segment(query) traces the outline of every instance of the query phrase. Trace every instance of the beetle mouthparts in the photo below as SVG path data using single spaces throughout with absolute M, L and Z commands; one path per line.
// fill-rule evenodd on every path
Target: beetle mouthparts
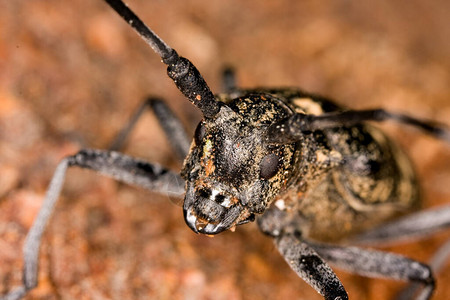
M 231 228 L 235 223 L 241 212 L 241 208 L 237 205 L 230 208 L 219 222 L 211 223 L 204 219 L 196 215 L 196 214 L 192 205 L 184 209 L 184 215 L 186 223 L 195 233 L 198 233 L 210 235 L 214 235 L 222 232 Z

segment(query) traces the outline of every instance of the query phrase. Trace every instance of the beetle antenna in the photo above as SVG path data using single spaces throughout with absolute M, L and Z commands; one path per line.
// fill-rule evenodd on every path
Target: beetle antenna
M 187 59 L 178 55 L 176 51 L 169 46 L 148 27 L 136 15 L 122 0 L 105 0 L 139 35 L 153 50 L 156 53 L 161 57 L 163 62 L 168 66 L 167 71 L 169 77 L 173 80 L 177 87 L 185 96 L 191 102 L 200 109 L 206 118 L 212 118 L 220 111 L 220 104 L 215 98 L 212 92 L 196 67 Z
M 304 133 L 331 128 L 336 128 L 344 126 L 352 126 L 365 121 L 382 121 L 391 120 L 418 128 L 430 135 L 450 143 L 450 129 L 444 125 L 434 122 L 420 120 L 404 114 L 390 112 L 383 109 L 369 109 L 367 110 L 351 110 L 339 112 L 329 113 L 321 115 L 307 115 L 299 113 L 295 114 L 288 118 L 278 123 L 271 126 L 268 131 L 267 137 L 270 142 L 275 143 L 287 143 L 299 140 Z

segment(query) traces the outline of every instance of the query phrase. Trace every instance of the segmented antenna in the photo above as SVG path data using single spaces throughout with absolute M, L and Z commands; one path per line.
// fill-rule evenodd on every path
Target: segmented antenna
M 270 126 L 267 136 L 268 140 L 273 143 L 287 143 L 299 140 L 305 133 L 330 128 L 336 128 L 344 126 L 351 126 L 366 121 L 382 121 L 391 120 L 418 128 L 426 133 L 435 137 L 446 141 L 450 143 L 450 132 L 449 128 L 435 122 L 421 120 L 403 114 L 390 112 L 383 109 L 371 109 L 367 110 L 351 110 L 340 112 L 328 113 L 321 115 L 309 115 L 298 113 L 276 124 Z
M 168 66 L 167 71 L 168 75 L 174 82 L 179 90 L 196 106 L 200 109 L 206 118 L 212 118 L 220 111 L 220 102 L 217 101 L 207 84 L 195 66 L 187 59 L 178 55 L 176 51 L 169 46 L 148 27 L 131 11 L 125 3 L 120 0 L 105 0 L 139 35 L 162 59 L 163 62 Z

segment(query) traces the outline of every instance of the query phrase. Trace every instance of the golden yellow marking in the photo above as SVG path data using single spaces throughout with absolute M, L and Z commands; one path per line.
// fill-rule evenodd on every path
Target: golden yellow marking
M 211 155 L 211 151 L 213 148 L 212 143 L 210 139 L 207 139 L 204 146 L 203 150 L 205 158 L 206 157 L 207 157 Z
M 317 150 L 316 155 L 317 162 L 322 163 L 324 163 L 328 158 L 328 156 L 322 152 Z
M 308 114 L 319 115 L 323 113 L 322 107 L 317 102 L 310 98 L 296 98 L 291 102 L 295 105 L 303 112 Z

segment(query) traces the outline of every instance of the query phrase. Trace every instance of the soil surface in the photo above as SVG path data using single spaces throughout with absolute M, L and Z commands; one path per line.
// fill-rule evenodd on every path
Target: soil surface
M 297 86 L 309 91 L 331 97 L 343 105 L 354 108 L 384 108 L 450 124 L 450 2 L 445 0 L 425 1 L 414 0 L 406 1 L 297 1 L 293 0 L 263 1 L 216 0 L 146 1 L 130 0 L 129 4 L 166 42 L 193 61 L 215 92 L 221 92 L 220 72 L 226 66 L 234 66 L 240 86 Z M 61 158 L 83 148 L 106 148 L 146 96 L 152 95 L 164 98 L 183 121 L 190 134 L 202 116 L 183 98 L 166 75 L 160 60 L 112 10 L 100 0 L 46 1 L 0 0 L 0 294 L 21 282 L 22 247 L 25 236 L 40 206 L 53 171 Z M 28 299 L 323 299 L 291 271 L 268 238 L 259 233 L 255 224 L 246 225 L 212 238 L 196 235 L 184 224 L 182 209 L 163 196 L 121 184 L 88 171 L 70 170 L 57 208 L 45 235 L 40 255 L 39 286 L 30 293 Z M 423 207 L 428 208 L 448 203 L 450 198 L 450 146 L 405 126 L 390 123 L 381 125 L 409 154 L 416 167 L 423 190 Z M 178 170 L 181 165 L 171 150 L 153 115 L 149 113 L 142 118 L 122 152 Z M 351 299 L 391 299 L 405 284 L 389 280 L 370 279 L 338 271 Z M 426 261 L 450 235 L 446 231 L 421 241 L 381 248 Z M 450 267 L 448 263 L 437 277 L 436 299 L 450 299 Z

